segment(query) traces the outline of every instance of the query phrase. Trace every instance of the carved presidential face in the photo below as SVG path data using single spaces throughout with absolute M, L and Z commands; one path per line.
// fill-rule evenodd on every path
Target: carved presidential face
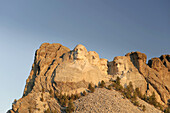
M 106 74 L 107 74 L 108 67 L 107 64 L 107 59 L 100 59 L 101 69 L 102 72 Z
M 116 57 L 114 60 L 113 64 L 114 70 L 117 74 L 121 74 L 126 71 L 127 67 L 128 69 L 127 65 L 124 64 L 127 64 L 127 59 L 124 57 L 119 56 L 121 57 Z
M 90 64 L 95 65 L 99 65 L 99 63 L 100 59 L 98 54 L 94 51 L 89 51 L 89 58 L 90 56 L 89 60 Z
M 86 47 L 80 44 L 78 45 L 74 48 L 74 59 L 78 60 L 82 60 L 86 58 L 87 54 L 87 49 L 85 48 Z

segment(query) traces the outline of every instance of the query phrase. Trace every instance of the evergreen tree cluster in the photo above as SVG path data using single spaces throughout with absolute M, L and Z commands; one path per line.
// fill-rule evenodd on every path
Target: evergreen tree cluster
M 121 78 L 117 77 L 116 81 L 112 81 L 111 80 L 112 84 L 108 86 L 108 89 L 112 89 L 112 88 L 116 90 L 116 91 L 120 91 L 124 97 L 125 98 L 131 99 L 130 100 L 135 106 L 142 107 L 142 110 L 145 111 L 146 109 L 146 108 L 143 104 L 143 106 L 139 104 L 138 100 L 137 102 L 137 97 L 138 97 L 150 104 L 156 106 L 154 107 L 158 108 L 163 111 L 163 109 L 162 105 L 158 102 L 157 102 L 154 91 L 153 94 L 150 96 L 146 96 L 146 94 L 142 95 L 141 90 L 140 92 L 139 88 L 134 89 L 132 82 L 129 82 L 129 83 L 126 88 L 123 88 L 123 85 L 122 87 L 120 83 L 120 79 Z
M 140 108 L 144 111 L 146 111 L 146 106 L 144 105 L 139 104 L 138 100 L 137 102 L 137 97 L 140 98 L 150 104 L 156 106 L 154 107 L 158 108 L 166 113 L 170 113 L 170 101 L 168 102 L 168 106 L 164 111 L 161 104 L 157 102 L 154 91 L 151 96 L 146 96 L 146 94 L 142 95 L 142 94 L 139 88 L 134 89 L 132 82 L 129 82 L 129 83 L 126 88 L 122 88 L 124 87 L 120 84 L 120 79 L 118 76 L 117 79 L 114 81 L 110 81 L 113 83 L 107 86 L 106 87 L 106 83 L 102 80 L 98 85 L 99 88 L 105 88 L 109 90 L 115 89 L 117 91 L 121 92 L 121 93 L 124 97 L 125 98 L 129 99 L 135 106 L 142 107 Z M 80 94 L 71 94 L 71 96 L 64 94 L 64 96 L 61 92 L 60 94 L 57 92 L 54 93 L 51 89 L 49 92 L 51 96 L 57 98 L 57 99 L 59 103 L 62 107 L 66 107 L 66 112 L 68 113 L 72 113 L 75 109 L 73 102 L 73 100 L 79 99 L 82 96 L 80 95 L 85 96 L 88 94 L 86 91 L 84 91 Z M 95 91 L 95 87 L 93 87 L 91 83 L 89 83 L 88 88 L 89 92 L 92 93 Z M 46 113 L 50 113 L 48 108 L 45 112 Z M 43 97 L 43 95 L 41 96 Z M 42 99 L 43 102 L 43 98 Z
M 95 90 L 95 86 L 94 88 L 90 82 L 88 88 L 91 93 L 93 93 Z

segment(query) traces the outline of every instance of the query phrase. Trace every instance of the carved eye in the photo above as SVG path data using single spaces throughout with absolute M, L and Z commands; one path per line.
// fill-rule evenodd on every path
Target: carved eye
M 82 51 L 84 50 L 80 48 L 80 51 Z

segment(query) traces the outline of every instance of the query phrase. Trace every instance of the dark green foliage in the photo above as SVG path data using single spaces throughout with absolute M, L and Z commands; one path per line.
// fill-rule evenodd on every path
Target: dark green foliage
M 143 105 L 142 109 L 145 113 L 146 109 L 146 107 L 147 106 Z
M 67 107 L 68 105 L 69 100 L 66 98 L 64 101 L 62 106 Z
M 110 91 L 112 89 L 111 85 L 109 85 L 108 88 Z
M 59 94 L 56 90 L 55 94 L 55 98 L 59 98 Z
M 162 112 L 163 110 L 163 106 L 159 103 L 158 102 L 157 108 L 159 108 Z
M 149 98 L 148 102 L 156 107 L 157 107 L 157 103 L 154 91 L 151 96 Z
M 53 90 L 51 88 L 49 92 L 51 97 L 53 98 L 54 96 Z
M 91 91 L 92 94 L 95 90 L 95 88 L 93 86 L 90 91 Z
M 67 94 L 67 99 L 71 100 L 69 99 L 72 98 L 68 95 Z
M 129 82 L 129 84 L 126 89 L 131 93 L 134 91 L 133 87 L 132 82 Z
M 93 93 L 95 89 L 94 86 L 93 88 L 90 82 L 88 88 L 89 89 L 91 93 Z
M 131 95 L 130 92 L 126 92 L 124 93 L 126 97 L 126 98 L 131 99 Z
M 41 95 L 40 101 L 44 102 L 42 101 L 44 101 L 43 94 L 42 92 Z
M 46 109 L 44 113 L 51 113 L 49 107 L 47 110 Z
M 15 98 L 12 104 L 15 104 L 17 101 Z
M 53 113 L 58 113 L 56 109 Z
M 89 89 L 93 88 L 92 87 L 91 83 L 89 83 L 88 88 Z
M 138 97 L 141 98 L 142 98 L 142 95 L 140 90 L 138 89 L 140 88 L 136 88 L 135 91 Z
M 169 98 L 167 105 L 169 106 L 163 111 L 166 113 L 170 113 L 170 99 Z
M 134 91 L 132 96 L 131 97 L 133 101 L 136 101 L 137 99 L 137 93 Z
M 146 102 L 150 104 L 156 106 L 154 107 L 158 108 L 163 111 L 163 109 L 162 105 L 158 102 L 157 102 L 154 91 L 151 96 L 147 97 L 146 94 L 143 95 L 141 99 L 142 99 Z
M 65 100 L 67 97 L 65 93 L 64 92 L 64 95 L 61 97 Z
M 86 95 L 86 91 L 83 91 L 82 95 L 83 94 L 84 97 Z
M 168 107 L 170 107 L 170 100 L 169 98 L 167 103 Z
M 43 94 L 45 91 L 44 86 L 42 89 Z
M 164 111 L 164 113 L 170 113 L 170 107 L 167 107 Z
M 75 109 L 75 107 L 73 103 L 73 100 L 71 98 L 68 104 L 68 108 L 67 106 L 66 111 L 68 113 L 72 113 Z
M 75 97 L 72 93 L 70 99 L 75 100 Z
M 116 91 L 121 91 L 122 93 L 123 89 L 123 86 L 119 85 L 116 85 L 115 88 Z
M 31 107 L 28 108 L 29 113 L 33 113 L 33 108 Z
M 75 100 L 80 98 L 80 94 L 76 94 L 78 93 L 74 94 Z
M 99 87 L 103 88 L 104 86 L 105 88 L 105 81 L 104 83 L 103 79 L 99 85 Z
M 61 106 L 65 105 L 64 104 L 64 99 L 60 99 L 60 101 L 59 101 Z
M 58 96 L 58 98 L 59 100 L 63 98 L 63 96 L 61 92 L 60 93 Z
M 144 94 L 142 99 L 147 102 L 147 98 L 148 99 L 146 95 L 147 94 Z
M 40 101 L 44 102 L 42 101 L 44 101 L 43 95 L 40 99 Z
M 117 77 L 116 82 L 117 85 L 120 85 L 120 79 L 121 78 Z
M 110 85 L 113 87 L 116 87 L 117 84 L 114 82 Z
M 133 101 L 133 103 L 135 106 L 139 106 L 139 102 L 137 101 Z
M 50 94 L 50 96 L 53 92 L 51 88 L 49 92 Z

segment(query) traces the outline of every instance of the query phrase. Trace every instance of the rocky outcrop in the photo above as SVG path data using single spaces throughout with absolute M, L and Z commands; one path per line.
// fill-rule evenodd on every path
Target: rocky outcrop
M 170 97 L 170 90 L 168 89 L 168 85 L 169 83 L 170 81 L 166 81 L 168 82 L 168 83 L 164 82 L 162 78 L 165 78 L 163 74 L 162 73 L 161 71 L 160 73 L 157 71 L 162 69 L 160 68 L 164 68 L 163 70 L 167 70 L 163 66 L 162 62 L 156 58 L 155 58 L 150 61 L 149 62 L 150 67 L 151 65 L 151 69 L 146 63 L 146 58 L 144 53 L 137 52 L 133 52 L 127 55 L 128 56 L 129 56 L 132 62 L 139 71 L 145 78 L 148 83 L 155 89 L 160 96 L 162 101 L 165 103 L 167 103 L 167 101 Z M 168 74 L 165 76 L 170 76 L 170 74 Z
M 129 83 L 129 82 L 133 82 L 132 83 L 135 89 L 136 88 L 139 87 L 143 94 L 146 92 L 147 88 L 147 81 L 146 83 L 145 79 L 138 71 L 128 57 L 124 56 L 117 56 L 119 57 L 115 57 L 113 61 L 109 63 L 109 74 L 113 75 L 114 79 L 118 78 L 117 77 L 117 75 L 120 79 L 121 77 L 121 82 L 122 86 L 126 87 Z
M 121 78 L 121 82 L 124 87 L 131 81 L 135 87 L 139 87 L 143 94 L 146 93 L 147 95 L 151 95 L 154 91 L 157 99 L 161 104 L 167 103 L 167 101 L 170 97 L 170 92 L 169 88 L 170 80 L 170 74 L 168 70 L 168 66 L 167 66 L 169 63 L 167 55 L 165 57 L 164 55 L 159 58 L 154 58 L 150 60 L 149 61 L 147 66 L 146 61 L 147 57 L 144 53 L 137 52 L 133 52 L 129 53 L 124 56 L 115 57 L 113 61 L 109 63 L 109 74 L 114 75 L 114 77 L 120 76 L 119 77 Z M 167 64 L 166 66 L 163 64 Z
M 162 62 L 165 66 L 166 67 L 168 68 L 168 71 L 170 71 L 170 55 L 162 55 L 160 58 Z
M 31 105 L 31 109 L 33 107 L 34 108 L 34 112 L 39 112 L 37 106 L 41 106 L 42 102 L 37 101 L 38 99 L 39 101 L 41 97 L 40 93 L 44 90 L 46 94 L 47 102 L 43 104 L 47 107 L 41 107 L 42 112 L 48 108 L 53 109 L 54 106 L 58 109 L 61 109 L 60 108 L 57 103 L 57 100 L 53 99 L 54 100 L 47 99 L 51 97 L 50 96 L 49 91 L 51 90 L 54 94 L 57 92 L 65 93 L 71 95 L 71 94 L 83 92 L 87 88 L 89 83 L 96 85 L 102 80 L 108 81 L 110 76 L 108 75 L 107 74 L 107 60 L 105 59 L 100 59 L 98 54 L 97 53 L 93 51 L 89 51 L 89 53 L 87 50 L 84 46 L 80 44 L 78 45 L 72 50 L 60 44 L 55 44 L 43 43 L 37 51 L 36 50 L 33 66 L 32 64 L 32 69 L 28 78 L 26 81 L 26 85 L 24 90 L 23 97 L 15 103 L 13 105 L 13 109 L 10 111 L 17 112 L 22 113 L 22 112 L 26 113 L 30 110 L 29 109 L 30 106 L 27 104 L 31 103 L 36 103 L 36 107 L 32 104 Z M 36 95 L 34 101 L 32 99 L 32 95 Z M 51 108 L 49 103 L 50 103 L 54 104 Z
M 168 68 L 169 61 L 165 59 L 163 59 L 161 60 L 162 57 L 164 58 L 167 58 L 162 56 L 165 56 L 166 55 L 163 55 L 159 58 L 153 58 L 150 60 L 149 60 L 148 64 L 150 68 L 154 69 L 158 74 L 157 77 L 164 82 L 166 87 L 169 92 L 170 92 L 170 72 Z
M 170 55 L 163 55 L 159 58 L 154 58 L 149 61 L 147 66 L 146 61 L 147 57 L 145 54 L 138 52 L 134 52 L 126 54 L 126 56 L 121 56 L 115 57 L 113 61 L 109 63 L 107 59 L 100 58 L 98 54 L 94 51 L 88 51 L 83 45 L 79 44 L 72 50 L 62 45 L 57 43 L 51 44 L 47 43 L 43 43 L 40 47 L 35 53 L 34 63 L 33 63 L 31 71 L 26 83 L 23 95 L 23 97 L 17 101 L 12 104 L 12 110 L 7 111 L 10 113 L 28 113 L 32 111 L 35 113 L 39 113 L 43 112 L 49 108 L 52 111 L 56 110 L 57 113 L 61 112 L 61 108 L 57 100 L 58 99 L 53 97 L 56 93 L 60 93 L 69 95 L 82 92 L 87 89 L 90 82 L 93 85 L 98 85 L 99 82 L 103 80 L 106 82 L 112 79 L 116 79 L 117 76 L 121 78 L 121 83 L 125 88 L 131 81 L 135 89 L 136 88 L 139 87 L 143 94 L 151 95 L 154 91 L 158 101 L 163 104 L 170 98 Z

